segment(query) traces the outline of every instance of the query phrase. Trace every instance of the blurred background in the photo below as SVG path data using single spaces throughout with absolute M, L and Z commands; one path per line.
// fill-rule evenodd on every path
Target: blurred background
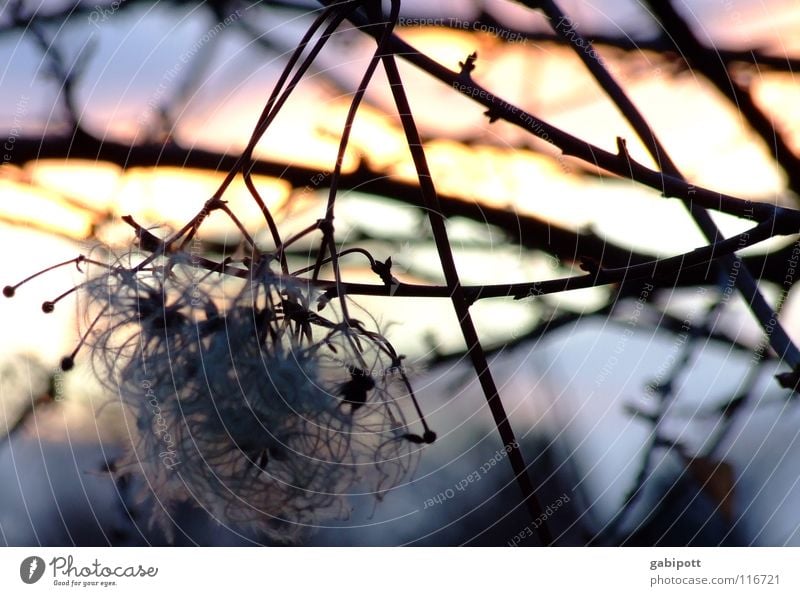
M 626 283 L 523 300 L 481 299 L 472 310 L 505 404 L 559 545 L 800 545 L 800 414 L 796 399 L 773 380 L 781 366 L 775 355 L 753 356 L 764 338 L 740 296 L 725 285 L 730 273 L 719 268 L 660 288 Z M 131 214 L 142 226 L 180 227 L 198 211 L 223 179 L 225 158 L 241 151 L 294 46 L 319 12 L 312 2 L 9 0 L 0 9 L 0 156 L 0 243 L 3 286 L 102 244 L 129 246 L 133 230 L 120 219 Z M 681 37 L 661 28 L 656 2 L 562 0 L 558 4 L 645 116 L 690 182 L 755 201 L 798 208 L 800 161 L 800 7 L 792 0 L 671 0 L 697 45 L 680 45 Z M 401 70 L 443 205 L 461 279 L 468 285 L 551 279 L 580 272 L 577 261 L 585 255 L 615 267 L 685 252 L 705 243 L 682 204 L 560 153 L 555 147 L 506 122 L 489 122 L 482 107 L 401 60 Z M 46 316 L 40 306 L 81 281 L 81 273 L 68 266 L 36 279 L 0 305 L 0 545 L 164 545 L 166 537 L 151 527 L 132 496 L 145 488 L 139 479 L 116 483 L 108 471 L 124 434 L 115 397 L 104 392 L 85 363 L 64 374 L 57 363 L 73 349 L 85 324 L 73 294 Z M 449 300 L 363 297 L 353 299 L 376 318 L 413 373 L 412 381 L 438 440 L 426 448 L 414 479 L 376 503 L 373 497 L 353 498 L 351 512 L 314 530 L 308 545 L 536 545 L 507 461 L 494 462 L 502 445 L 469 364 Z M 610 152 L 622 136 L 635 160 L 655 167 L 630 127 L 542 14 L 506 0 L 404 0 L 396 33 L 452 71 L 474 51 L 478 56 L 472 77 L 502 99 Z M 440 284 L 443 277 L 410 158 L 385 77 L 379 68 L 358 114 L 343 167 L 336 217 L 337 242 L 366 248 L 379 259 L 393 258 L 393 275 L 406 282 Z M 374 49 L 374 41 L 345 23 L 332 38 L 255 151 L 258 188 L 287 236 L 323 216 L 336 151 L 350 101 Z M 800 340 L 798 298 L 786 278 L 797 236 L 768 240 L 741 253 L 792 338 Z M 175 518 L 177 544 L 262 544 L 263 538 L 227 527 L 188 504 Z M 239 245 L 242 235 L 228 219 L 212 216 L 199 232 L 205 253 L 221 256 Z M 224 196 L 256 240 L 269 243 L 263 218 L 239 180 Z M 355 259 L 345 261 L 344 279 L 375 282 L 370 268 Z M 726 236 L 745 230 L 748 223 L 715 212 L 712 217 Z M 298 267 L 307 263 L 310 244 L 298 243 L 290 257 Z

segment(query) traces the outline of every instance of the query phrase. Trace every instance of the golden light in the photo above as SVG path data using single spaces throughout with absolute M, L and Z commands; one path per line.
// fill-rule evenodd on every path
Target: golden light
M 8 222 L 24 225 L 32 225 L 38 229 L 77 239 L 85 239 L 91 234 L 94 217 L 91 213 L 83 212 L 66 202 L 60 194 L 44 189 L 0 179 L 0 218 Z
M 137 168 L 127 171 L 121 178 L 114 208 L 117 215 L 132 215 L 141 225 L 164 225 L 179 228 L 201 211 L 205 203 L 217 189 L 224 178 L 224 174 L 182 168 L 163 167 L 159 168 Z M 223 198 L 245 227 L 252 231 L 258 230 L 265 225 L 262 213 L 239 176 L 229 187 Z M 289 196 L 292 187 L 288 182 L 263 176 L 254 176 L 254 182 L 267 207 L 273 210 L 279 209 Z M 201 236 L 219 238 L 239 234 L 234 222 L 222 212 L 214 212 L 201 227 Z
M 673 254 L 702 245 L 703 239 L 679 202 L 663 198 L 655 191 L 609 177 L 583 177 L 574 162 L 561 159 L 558 151 L 511 123 L 489 123 L 483 107 L 400 61 L 436 188 L 442 194 L 489 207 L 537 217 L 574 230 L 590 230 L 618 244 L 653 254 Z M 623 52 L 599 46 L 601 58 L 651 124 L 688 179 L 697 184 L 743 197 L 788 202 L 784 176 L 771 160 L 770 149 L 748 129 L 740 114 L 707 82 L 690 72 L 674 75 L 656 54 Z M 222 181 L 224 173 L 172 167 L 122 169 L 112 164 L 75 160 L 46 160 L 21 168 L 5 168 L 0 181 L 0 218 L 12 223 L 32 223 L 39 228 L 78 239 L 87 238 L 101 215 L 132 215 L 141 225 L 181 227 L 202 209 Z M 487 33 L 431 27 L 399 27 L 399 35 L 453 71 L 475 50 L 479 55 L 471 76 L 492 92 L 563 129 L 613 152 L 617 135 L 625 138 L 632 156 L 648 165 L 653 162 L 614 105 L 603 95 L 576 56 L 566 48 L 551 43 L 503 43 Z M 280 221 L 284 238 L 323 216 L 320 205 L 330 179 L 352 94 L 310 81 L 303 82 L 256 148 L 255 156 L 318 171 L 321 182 L 293 190 L 288 182 L 268 177 L 255 177 L 260 193 Z M 416 185 L 417 177 L 383 74 L 379 72 L 355 120 L 342 170 L 352 173 L 363 160 L 372 171 Z M 267 71 L 242 82 L 231 94 L 183 113 L 174 132 L 177 143 L 236 155 L 246 143 L 271 83 Z M 747 73 L 757 102 L 776 117 L 791 146 L 800 153 L 800 92 L 793 75 Z M 490 250 L 485 254 L 462 251 L 457 256 L 464 277 L 479 282 L 490 267 L 487 259 L 497 259 L 491 272 L 509 282 L 556 275 Z M 245 227 L 261 239 L 264 228 L 263 216 L 239 177 L 223 197 Z M 413 232 L 417 222 L 385 215 L 370 206 L 374 198 L 341 203 L 340 215 L 350 208 L 353 222 L 380 220 L 392 234 Z M 226 215 L 217 211 L 202 225 L 201 236 L 207 239 L 238 239 L 239 231 Z M 130 243 L 131 228 L 120 224 L 101 226 L 99 239 Z M 728 217 L 714 215 L 727 235 L 740 231 L 747 225 Z M 362 39 L 364 52 L 349 67 L 361 70 L 375 43 Z M 787 11 L 788 23 L 800 13 Z M 508 280 L 518 268 L 521 278 Z M 424 254 L 420 259 L 439 264 Z
M 120 167 L 110 163 L 85 160 L 70 159 L 68 160 L 42 160 L 25 165 L 24 171 L 32 184 L 62 195 L 82 204 L 93 211 L 111 211 L 115 202 L 115 193 L 122 171 Z
M 770 73 L 764 73 L 753 79 L 752 88 L 756 102 L 775 119 L 777 128 L 783 135 L 794 152 L 800 155 L 800 87 L 797 78 L 794 74 Z
M 357 151 L 360 157 L 364 157 L 373 171 L 382 171 L 408 155 L 408 149 L 404 137 L 396 122 L 368 105 L 360 108 L 351 130 L 350 146 Z M 332 124 L 328 125 L 324 123 L 332 121 L 338 124 L 344 121 L 351 102 L 347 99 L 332 104 L 326 107 L 321 126 L 325 126 L 325 132 L 337 136 L 341 134 L 341 127 Z
M 330 121 L 328 107 L 338 102 L 338 98 L 331 98 L 324 90 L 301 85 L 290 100 L 284 106 L 256 147 L 254 153 L 255 158 L 276 161 L 324 171 L 331 171 L 335 165 L 339 144 L 339 136 L 345 120 L 342 114 L 340 123 Z M 236 154 L 242 151 L 250 137 L 265 99 L 263 89 L 241 88 L 234 97 L 224 98 L 210 110 L 201 114 L 187 113 L 180 123 L 176 137 L 185 146 L 196 146 L 225 153 Z M 353 171 L 358 166 L 358 158 L 351 149 L 347 151 L 342 167 L 345 172 Z M 324 131 L 338 130 L 335 136 Z

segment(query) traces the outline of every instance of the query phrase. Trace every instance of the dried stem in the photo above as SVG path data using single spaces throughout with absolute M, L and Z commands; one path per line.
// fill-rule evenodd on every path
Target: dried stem
M 539 502 L 533 485 L 528 474 L 528 470 L 490 370 L 488 362 L 469 311 L 469 303 L 460 281 L 441 210 L 422 144 L 393 54 L 383 56 L 383 62 L 417 173 L 423 198 L 425 202 L 439 257 L 455 312 L 467 347 L 467 351 L 479 380 L 499 433 L 506 449 L 517 482 L 523 494 L 526 506 L 533 520 L 541 519 L 544 509 Z M 537 533 L 542 544 L 551 545 L 553 538 L 545 522 L 537 527 Z

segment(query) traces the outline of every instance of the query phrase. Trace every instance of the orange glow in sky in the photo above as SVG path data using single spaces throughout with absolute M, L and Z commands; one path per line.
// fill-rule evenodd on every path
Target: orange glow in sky
M 581 176 L 580 165 L 560 158 L 559 152 L 548 145 L 546 154 L 538 151 L 542 144 L 507 122 L 488 123 L 483 108 L 405 64 L 402 68 L 437 189 L 444 194 L 495 208 L 533 215 L 573 229 L 589 229 L 618 243 L 655 254 L 672 254 L 699 246 L 704 241 L 680 203 L 621 180 Z M 95 225 L 102 240 L 128 242 L 132 231 L 117 220 L 128 213 L 144 226 L 165 225 L 177 229 L 195 215 L 220 184 L 224 174 L 169 167 L 122 169 L 113 164 L 72 161 L 42 161 L 0 176 L 0 220 L 77 240 L 89 239 Z M 794 200 L 784 191 L 785 177 L 770 159 L 769 148 L 748 131 L 739 114 L 704 81 L 692 73 L 673 74 L 652 55 L 637 55 L 634 69 L 621 53 L 598 47 L 599 53 L 653 126 L 687 177 L 697 184 L 749 198 L 785 203 Z M 576 58 L 565 49 L 551 44 L 501 44 L 489 36 L 465 31 L 410 28 L 398 30 L 401 36 L 452 70 L 473 51 L 479 51 L 474 77 L 495 93 L 569 132 L 613 151 L 616 136 L 624 136 L 635 159 L 652 163 L 615 107 L 601 94 Z M 332 169 L 351 96 L 322 86 L 304 85 L 257 146 L 256 156 L 328 172 Z M 375 173 L 413 183 L 417 178 L 383 75 L 377 75 L 355 122 L 342 169 L 350 173 L 362 163 Z M 183 145 L 234 153 L 245 144 L 265 98 L 263 82 L 251 83 L 224 97 L 207 113 L 188 110 L 174 136 Z M 751 79 L 757 102 L 779 117 L 779 126 L 795 149 L 800 152 L 800 87 L 791 75 L 760 75 Z M 311 196 L 299 196 L 286 181 L 258 176 L 255 182 L 270 209 L 296 213 L 286 221 L 287 229 L 298 230 L 322 215 Z M 245 226 L 255 232 L 263 232 L 263 217 L 239 178 L 223 197 Z M 206 221 L 200 234 L 220 241 L 238 235 L 235 224 L 219 211 Z M 726 233 L 740 232 L 744 224 L 722 216 L 716 218 Z M 486 269 L 483 261 L 471 269 L 464 253 L 458 263 L 467 275 Z M 358 203 L 359 216 L 367 220 L 376 214 L 365 200 Z M 500 268 L 508 278 L 523 265 Z

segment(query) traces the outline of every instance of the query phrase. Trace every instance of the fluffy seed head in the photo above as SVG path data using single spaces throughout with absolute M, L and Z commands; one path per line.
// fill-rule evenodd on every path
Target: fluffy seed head
M 95 370 L 126 406 L 132 445 L 118 469 L 143 475 L 154 498 L 158 501 L 151 520 L 170 532 L 169 512 L 186 501 L 206 510 L 223 524 L 257 530 L 277 541 L 296 542 L 320 519 L 344 514 L 347 496 L 356 484 L 367 483 L 378 496 L 404 479 L 413 469 L 416 455 L 404 414 L 409 395 L 404 384 L 390 372 L 397 363 L 380 334 L 324 317 L 309 308 L 316 300 L 307 289 L 268 272 L 248 281 L 212 282 L 173 254 L 165 264 L 145 270 L 113 269 L 85 286 L 98 322 L 85 341 L 91 349 Z M 358 392 L 346 389 L 357 379 Z

